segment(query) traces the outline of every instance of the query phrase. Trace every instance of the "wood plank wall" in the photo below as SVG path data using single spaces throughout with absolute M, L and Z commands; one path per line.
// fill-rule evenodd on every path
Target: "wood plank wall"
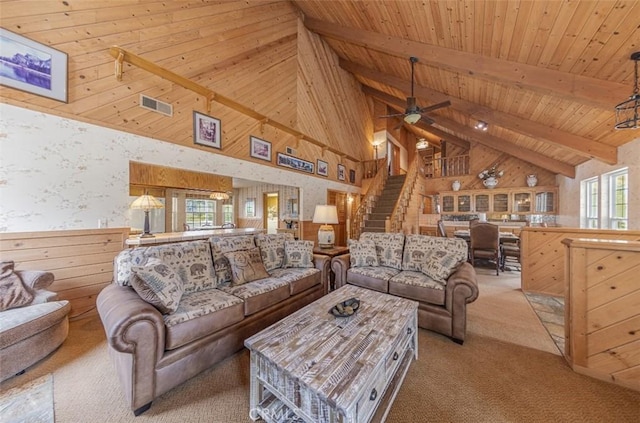
M 634 241 L 623 242 L 585 239 L 565 239 L 565 254 L 567 264 L 565 282 L 566 287 L 565 310 L 565 356 L 574 370 L 580 373 L 625 386 L 640 391 L 640 317 L 640 242 Z
M 53 272 L 56 281 L 48 289 L 57 293 L 59 299 L 71 301 L 70 319 L 75 319 L 95 314 L 95 302 L 97 294 L 113 280 L 113 260 L 118 253 L 125 248 L 125 241 L 129 235 L 129 228 L 105 228 L 100 229 L 10 233 L 0 233 L 0 260 L 13 260 L 16 264 L 16 268 L 22 270 L 41 270 Z
M 565 288 L 564 274 L 565 264 L 565 258 L 563 250 L 562 240 L 568 238 L 587 238 L 617 240 L 631 240 L 636 241 L 640 240 L 640 231 L 623 231 L 553 227 L 546 228 L 538 227 L 524 227 L 520 234 L 521 241 L 522 289 L 528 292 L 534 292 L 559 296 L 563 296 Z

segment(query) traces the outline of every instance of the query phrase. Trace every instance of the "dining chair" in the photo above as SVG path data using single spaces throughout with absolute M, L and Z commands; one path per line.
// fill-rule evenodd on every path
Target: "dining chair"
M 220 227 L 223 229 L 231 229 L 235 228 L 235 224 L 233 223 L 225 223 Z
M 495 262 L 496 271 L 496 275 L 499 275 L 501 263 L 500 235 L 498 226 L 493 224 L 480 222 L 470 226 L 470 263 L 475 266 L 475 259 L 487 259 Z
M 501 243 L 501 270 L 504 271 L 507 260 L 516 262 L 520 265 L 520 242 L 519 238 L 511 239 L 504 238 Z
M 437 233 L 439 237 L 447 237 L 445 226 L 442 220 L 438 220 L 437 225 Z

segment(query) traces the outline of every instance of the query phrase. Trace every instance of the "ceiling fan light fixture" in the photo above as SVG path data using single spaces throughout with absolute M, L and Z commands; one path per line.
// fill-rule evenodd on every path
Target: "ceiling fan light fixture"
M 630 59 L 635 62 L 634 85 L 634 90 L 631 96 L 626 100 L 615 106 L 615 112 L 616 118 L 615 129 L 636 129 L 640 127 L 640 117 L 639 113 L 640 109 L 640 96 L 638 84 L 638 61 L 640 61 L 640 51 L 631 54 Z
M 412 125 L 418 122 L 421 118 L 422 117 L 420 113 L 412 113 L 405 116 L 404 119 L 405 122 Z
M 477 122 L 475 126 L 475 129 L 483 131 L 487 131 L 488 129 L 488 123 L 480 120 L 480 121 Z
M 420 138 L 417 142 L 416 145 L 416 149 L 420 150 L 425 149 L 429 147 L 429 145 L 428 141 L 424 138 Z

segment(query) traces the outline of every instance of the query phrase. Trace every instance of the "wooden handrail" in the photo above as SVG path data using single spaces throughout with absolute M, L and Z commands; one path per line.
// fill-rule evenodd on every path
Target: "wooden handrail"
M 402 223 L 416 183 L 418 174 L 418 163 L 420 158 L 417 154 L 408 170 L 403 186 L 392 213 L 390 220 L 390 232 L 400 232 L 402 228 Z
M 127 62 L 140 68 L 163 78 L 205 97 L 207 106 L 207 112 L 210 112 L 211 102 L 214 101 L 224 105 L 254 119 L 258 120 L 262 125 L 267 124 L 273 127 L 296 137 L 298 141 L 303 140 L 320 147 L 325 151 L 329 151 L 341 157 L 349 160 L 355 163 L 360 163 L 360 160 L 328 145 L 284 124 L 276 121 L 260 113 L 212 90 L 143 58 L 118 46 L 112 46 L 108 52 L 115 58 L 116 78 L 120 81 L 122 73 L 122 62 Z
M 376 174 L 361 202 L 357 210 L 353 213 L 352 218 L 353 224 L 351 228 L 350 238 L 358 240 L 363 226 L 365 218 L 370 212 L 381 193 L 388 175 L 388 166 L 382 166 Z

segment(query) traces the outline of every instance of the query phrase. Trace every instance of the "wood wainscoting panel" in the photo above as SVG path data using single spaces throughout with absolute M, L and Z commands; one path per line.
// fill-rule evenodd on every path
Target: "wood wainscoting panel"
M 567 273 L 565 304 L 565 331 L 566 335 L 565 356 L 575 371 L 607 381 L 619 384 L 640 391 L 640 280 L 637 276 L 640 271 L 640 241 L 621 242 L 605 240 L 583 239 L 564 239 Z
M 521 243 L 522 287 L 524 291 L 560 296 L 564 296 L 564 278 L 565 256 L 563 250 L 562 240 L 569 238 L 582 238 L 612 240 L 621 240 L 640 241 L 640 231 L 624 231 L 557 227 L 524 227 L 520 235 Z M 615 266 L 611 271 L 615 272 Z
M 97 294 L 113 280 L 113 261 L 116 255 L 126 247 L 124 243 L 129 236 L 130 228 L 106 228 L 102 229 L 71 230 L 15 233 L 0 233 L 0 260 L 14 260 L 16 269 L 23 270 L 41 270 L 53 272 L 56 281 L 48 289 L 57 293 L 59 299 L 69 300 L 71 304 L 70 318 L 81 318 L 95 313 L 95 302 Z

